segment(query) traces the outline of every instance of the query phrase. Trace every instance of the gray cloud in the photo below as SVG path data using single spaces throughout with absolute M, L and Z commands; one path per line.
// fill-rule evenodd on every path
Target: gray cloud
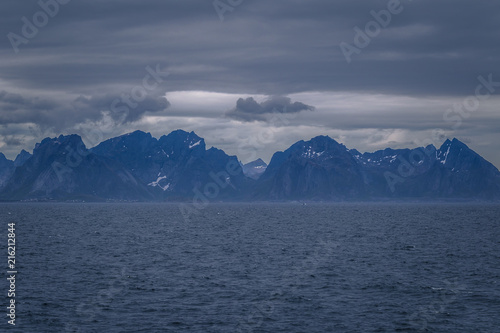
M 52 128 L 57 131 L 61 131 L 87 121 L 99 121 L 105 113 L 110 115 L 113 120 L 119 125 L 139 120 L 147 112 L 153 113 L 163 111 L 171 105 L 164 96 L 152 95 L 143 96 L 140 101 L 132 98 L 125 100 L 126 94 L 120 93 L 101 95 L 96 95 L 88 97 L 81 95 L 71 100 L 67 97 L 55 98 L 28 97 L 17 93 L 10 93 L 6 91 L 0 91 L 0 125 L 33 123 L 45 129 Z
M 23 138 L 19 136 L 9 135 L 2 135 L 1 138 L 4 143 L 10 146 L 20 146 L 25 143 L 24 142 Z
M 236 107 L 226 113 L 226 116 L 233 119 L 245 122 L 258 121 L 266 121 L 269 119 L 269 115 L 273 113 L 297 113 L 303 111 L 313 111 L 315 107 L 299 102 L 294 102 L 292 103 L 290 98 L 281 96 L 274 96 L 261 103 L 256 102 L 253 97 L 245 98 L 247 99 L 240 98 L 237 100 Z
M 429 97 L 453 100 L 474 94 L 478 76 L 492 74 L 495 82 L 500 82 L 500 28 L 500 2 L 456 0 L 401 0 L 402 12 L 393 16 L 388 26 L 380 31 L 348 64 L 339 46 L 343 42 L 352 44 L 356 35 L 354 27 L 364 28 L 373 18 L 370 13 L 387 9 L 388 0 L 310 0 L 306 1 L 260 0 L 245 1 L 226 14 L 224 22 L 220 21 L 211 1 L 189 0 L 101 0 L 72 1 L 60 6 L 57 14 L 15 53 L 7 36 L 11 32 L 22 36 L 23 16 L 32 22 L 33 15 L 41 9 L 37 0 L 0 2 L 0 89 L 0 115 L 1 135 L 10 131 L 21 132 L 28 123 L 51 128 L 56 131 L 71 130 L 75 124 L 99 121 L 112 102 L 135 86 L 141 85 L 148 66 L 162 65 L 172 74 L 136 108 L 109 114 L 118 125 L 116 131 L 120 133 L 149 113 L 160 114 L 168 105 L 162 93 L 178 91 L 206 91 L 244 95 L 286 96 L 306 92 L 380 96 L 410 96 L 415 104 L 411 115 L 398 112 L 398 106 L 390 105 L 367 113 L 363 104 L 337 111 L 334 104 L 322 105 L 316 101 L 297 99 L 317 107 L 317 112 L 311 113 L 317 134 L 323 134 L 324 125 L 353 131 L 369 127 L 382 130 L 405 126 L 417 130 L 442 126 L 442 115 L 448 106 L 427 109 L 425 102 Z M 479 112 L 465 120 L 461 128 L 466 135 L 480 140 L 491 156 L 499 155 L 494 142 L 483 135 L 495 132 L 499 116 L 491 115 L 481 117 Z M 244 122 L 266 119 L 265 105 L 243 99 L 242 105 L 229 112 L 228 116 Z M 181 108 L 172 111 L 177 118 L 201 118 L 208 113 L 203 107 L 190 113 Z M 11 149 L 9 140 L 3 140 L 2 151 Z
M 88 98 L 83 96 L 80 96 L 73 101 L 72 106 L 76 109 L 78 113 L 88 114 L 92 114 L 95 112 L 109 111 L 110 116 L 116 121 L 121 124 L 137 121 L 147 112 L 153 113 L 163 111 L 171 105 L 166 98 L 162 96 L 152 96 L 150 95 L 144 96 L 144 99 L 140 101 L 136 101 L 132 98 L 126 100 L 124 94 L 116 95 L 106 94 L 108 95 L 99 95 Z M 96 118 L 89 118 L 89 120 L 96 120 Z
M 142 78 L 145 66 L 160 63 L 168 65 L 174 75 L 169 78 L 169 90 L 204 90 L 239 93 L 281 95 L 304 91 L 351 91 L 421 95 L 458 95 L 468 93 L 477 75 L 492 72 L 499 77 L 500 44 L 492 42 L 499 39 L 500 23 L 497 14 L 500 10 L 500 3 L 489 1 L 471 3 L 465 0 L 415 1 L 401 0 L 403 10 L 358 54 L 354 55 L 350 66 L 346 61 L 339 47 L 340 42 L 352 43 L 355 36 L 354 26 L 363 27 L 374 18 L 369 13 L 386 9 L 388 1 L 333 1 L 321 0 L 299 1 L 277 0 L 272 2 L 259 0 L 244 3 L 228 13 L 225 21 L 221 23 L 210 1 L 185 0 L 181 1 L 145 0 L 139 5 L 133 0 L 73 2 L 60 7 L 58 14 L 27 43 L 19 46 L 20 52 L 15 54 L 7 37 L 0 40 L 0 53 L 3 59 L 0 69 L 0 78 L 21 87 L 73 91 L 90 94 L 121 84 L 135 84 Z M 5 36 L 10 32 L 21 34 L 23 15 L 29 18 L 41 8 L 34 1 L 2 2 L 0 6 L 0 31 Z

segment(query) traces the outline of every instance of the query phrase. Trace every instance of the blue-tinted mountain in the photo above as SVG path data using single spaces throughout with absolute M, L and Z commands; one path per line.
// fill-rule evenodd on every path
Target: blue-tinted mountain
M 17 167 L 21 166 L 33 155 L 23 149 L 17 156 L 14 161 L 14 166 Z
M 17 156 L 15 160 L 13 161 L 7 159 L 4 154 L 0 153 L 0 191 L 4 187 L 13 174 L 16 167 L 23 165 L 31 156 L 29 152 L 22 150 Z
M 305 142 L 301 140 L 285 151 L 275 153 L 266 171 L 260 178 L 253 194 L 255 198 L 281 200 L 353 200 L 445 198 L 464 199 L 500 199 L 500 174 L 497 168 L 469 148 L 457 139 L 447 140 L 438 150 L 433 145 L 414 149 L 388 149 L 363 154 L 354 149 L 350 150 L 328 137 L 320 136 Z
M 249 181 L 244 175 L 235 156 L 229 156 L 222 151 L 215 148 L 206 149 L 205 141 L 193 132 L 188 133 L 182 130 L 177 130 L 156 140 L 151 134 L 138 131 L 107 140 L 92 149 L 95 154 L 115 160 L 119 162 L 138 179 L 152 190 L 158 198 L 183 198 L 188 199 L 194 197 L 193 188 L 202 191 L 207 184 L 220 183 L 217 195 L 218 199 L 241 197 L 245 194 L 243 191 Z M 236 170 L 229 173 L 226 169 L 228 165 L 236 165 Z
M 397 198 L 466 198 L 485 199 L 500 198 L 500 174 L 497 168 L 473 151 L 465 144 L 457 139 L 445 141 L 442 146 L 438 149 L 432 145 L 413 149 L 387 149 L 370 153 L 361 154 L 357 153 L 353 155 L 363 167 L 364 176 L 370 196 L 378 197 Z
M 243 172 L 246 176 L 255 180 L 257 180 L 265 171 L 267 167 L 267 165 L 263 160 L 259 158 L 242 166 L 243 170 Z
M 360 165 L 345 146 L 326 136 L 319 136 L 308 141 L 299 141 L 283 152 L 278 152 L 274 154 L 266 170 L 259 180 L 256 191 L 255 197 L 277 200 L 292 200 L 301 199 L 318 200 L 357 199 L 364 198 L 366 190 Z
M 3 153 L 0 153 L 0 189 L 2 188 L 12 175 L 12 172 L 13 174 L 15 168 L 14 163 L 13 161 L 7 159 Z
M 3 200 L 48 199 L 63 200 L 71 199 L 88 200 L 104 200 L 109 199 L 122 200 L 153 199 L 152 194 L 129 172 L 117 161 L 99 156 L 86 149 L 80 137 L 76 135 L 62 136 L 55 138 L 46 138 L 36 146 L 31 157 L 26 160 L 24 164 L 16 168 L 12 176 L 6 184 L 0 195 Z
M 327 136 L 319 136 L 307 141 L 299 141 L 286 150 L 274 154 L 268 166 L 260 159 L 242 167 L 236 156 L 229 156 L 224 151 L 214 148 L 207 149 L 204 140 L 194 133 L 178 130 L 157 139 L 144 132 L 138 131 L 107 140 L 88 150 L 78 135 L 71 135 L 45 139 L 35 147 L 32 155 L 25 151 L 21 152 L 13 162 L 0 153 L 0 200 L 66 200 L 70 199 L 89 200 L 133 200 L 152 201 L 200 199 L 200 195 L 211 200 L 329 200 L 456 199 L 500 200 L 500 171 L 458 139 L 447 140 L 438 148 L 431 146 L 412 149 L 385 149 L 370 153 L 363 153 L 346 147 Z

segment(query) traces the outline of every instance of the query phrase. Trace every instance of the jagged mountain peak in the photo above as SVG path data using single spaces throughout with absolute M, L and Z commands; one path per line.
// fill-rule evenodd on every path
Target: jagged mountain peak
M 11 161 L 9 160 L 8 160 L 4 154 L 0 152 L 0 161 L 4 162 L 5 161 Z
M 23 155 L 30 154 L 29 152 L 24 149 L 22 149 L 20 153 L 19 152 L 18 157 L 19 155 Z
M 347 148 L 333 139 L 328 136 L 317 136 L 307 141 L 301 140 L 294 144 L 288 149 L 283 153 L 287 154 L 299 154 L 307 158 L 318 158 L 322 156 L 326 153 L 334 154 L 340 152 L 348 152 Z
M 124 134 L 104 141 L 105 142 L 131 142 L 136 141 L 134 142 L 143 141 L 152 141 L 150 140 L 156 141 L 156 139 L 148 132 L 144 132 L 140 130 L 136 130 L 136 131 Z
M 4 154 L 0 152 L 0 188 L 2 188 L 7 180 L 10 178 L 13 172 L 15 167 L 14 162 L 6 158 Z
M 222 150 L 216 148 L 206 149 L 205 140 L 194 133 L 181 130 L 176 130 L 168 134 L 161 136 L 158 140 L 146 133 L 137 131 L 124 136 L 110 139 L 96 146 L 92 151 L 99 155 L 117 161 L 123 166 L 143 184 L 156 194 L 159 198 L 173 196 L 187 196 L 192 195 L 192 191 L 195 186 L 201 186 L 212 181 L 210 177 L 211 173 L 217 174 L 225 170 L 229 160 L 238 161 L 236 157 L 229 156 Z M 236 183 L 241 183 L 244 176 L 240 175 L 230 179 Z
M 267 165 L 261 158 L 257 158 L 259 159 L 250 162 L 242 166 L 243 173 L 248 177 L 257 180 L 265 171 L 267 167 Z
M 446 139 L 442 145 L 441 146 L 439 150 L 444 150 L 448 148 L 449 147 L 454 147 L 470 149 L 467 145 L 458 139 L 456 138 L 452 138 L 454 139 Z
M 468 146 L 468 145 L 461 141 L 455 138 L 453 138 L 451 142 L 452 149 L 453 148 L 460 149 L 464 149 L 468 151 L 473 152 Z
M 92 151 L 100 155 L 104 155 L 105 156 L 117 151 L 121 152 L 126 151 L 143 151 L 148 149 L 148 147 L 154 146 L 157 142 L 156 138 L 152 137 L 152 136 L 148 131 L 148 133 L 138 130 L 133 132 L 121 135 L 117 137 L 111 138 L 102 142 L 92 149 Z
M 53 138 L 47 138 L 38 143 L 32 155 L 23 150 L 16 159 L 21 165 L 17 167 L 0 152 L 0 185 L 2 198 L 65 198 L 70 197 L 146 199 L 150 197 L 162 200 L 173 198 L 186 199 L 193 195 L 193 189 L 204 191 L 214 184 L 220 187 L 221 198 L 252 198 L 286 200 L 292 199 L 327 200 L 363 200 L 367 198 L 500 198 L 500 173 L 495 167 L 456 138 L 446 140 L 438 150 L 433 145 L 411 149 L 394 149 L 388 148 L 371 153 L 361 153 L 355 149 L 349 149 L 328 136 L 318 136 L 306 141 L 300 140 L 284 151 L 275 153 L 268 166 L 261 158 L 241 166 L 236 157 L 227 155 L 224 151 L 213 147 L 207 150 L 204 139 L 192 132 L 177 130 L 158 139 L 143 131 L 135 131 L 104 141 L 89 152 L 78 135 L 63 135 Z M 388 181 L 387 174 L 392 176 Z
M 317 196 L 321 198 L 339 198 L 371 196 L 392 197 L 421 197 L 496 198 L 500 198 L 500 173 L 494 166 L 457 139 L 446 140 L 438 150 L 432 145 L 411 149 L 394 149 L 388 148 L 370 153 L 361 153 L 355 149 L 348 150 L 342 145 L 329 138 L 323 136 L 309 141 L 299 141 L 283 152 L 275 153 L 264 175 L 258 180 L 261 185 L 258 193 L 269 193 L 273 199 L 310 198 Z M 397 180 L 397 185 L 388 183 L 387 174 Z
M 267 166 L 267 164 L 260 158 L 259 158 L 255 160 L 245 164 L 245 166 Z
M 136 130 L 136 131 L 124 134 L 118 137 L 119 138 L 147 138 L 151 139 L 152 137 L 151 133 L 142 131 L 140 130 Z
M 161 137 L 170 138 L 183 139 L 190 138 L 201 139 L 194 131 L 188 132 L 181 129 L 176 129 L 178 130 L 175 130 L 166 135 L 164 135 Z
M 445 146 L 447 147 L 448 146 L 453 142 L 451 140 L 447 138 L 443 143 L 441 146 L 441 148 Z
M 332 145 L 337 146 L 343 146 L 343 145 L 337 142 L 337 141 L 330 137 L 326 135 L 321 135 L 312 138 L 308 141 L 305 142 L 305 144 L 310 145 L 321 145 L 328 146 Z
M 200 137 L 193 131 L 189 132 L 184 131 L 179 129 L 172 132 L 167 135 L 163 135 L 159 140 L 160 146 L 168 148 L 173 152 L 183 151 L 186 147 L 191 150 L 195 150 L 199 153 L 206 151 L 206 147 L 204 139 Z
M 500 173 L 496 167 L 467 146 L 468 145 L 455 138 L 454 139 L 445 141 L 438 151 L 435 152 L 436 160 L 444 167 L 456 173 L 471 173 L 480 172 L 500 175 Z
M 85 151 L 86 147 L 82 139 L 79 135 L 75 134 L 69 135 L 61 135 L 57 137 L 52 138 L 48 137 L 44 139 L 39 143 L 36 144 L 33 151 L 33 155 L 37 155 L 42 151 L 48 150 L 53 153 L 54 151 L 63 150 L 69 150 L 73 149 L 74 150 Z
M 82 141 L 81 137 L 79 135 L 75 134 L 63 135 L 62 134 L 57 137 L 52 138 L 50 137 L 46 137 L 38 144 L 41 145 L 49 143 L 62 143 L 77 142 Z
M 207 152 L 213 153 L 215 154 L 219 154 L 224 153 L 224 154 L 226 153 L 222 150 L 218 148 L 212 146 L 212 147 L 207 150 Z
M 466 144 L 455 138 L 451 139 L 453 140 L 448 139 L 444 141 L 439 150 L 436 151 L 436 158 L 444 165 L 449 166 L 452 161 L 454 165 L 458 160 L 471 159 L 476 159 L 481 157 L 466 145 Z
M 436 151 L 438 149 L 432 144 L 430 144 L 425 147 L 425 151 L 432 152 Z
M 30 153 L 23 149 L 16 157 L 14 161 L 14 164 L 17 168 L 17 166 L 21 166 L 32 156 Z

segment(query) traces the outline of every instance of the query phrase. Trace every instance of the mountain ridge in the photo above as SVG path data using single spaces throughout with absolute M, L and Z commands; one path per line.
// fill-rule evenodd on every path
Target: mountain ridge
M 412 199 L 447 199 L 500 200 L 500 173 L 497 168 L 456 138 L 448 139 L 438 148 L 432 145 L 410 149 L 396 149 L 388 148 L 370 153 L 348 148 L 330 137 L 321 135 L 306 141 L 300 140 L 283 151 L 276 152 L 267 166 L 261 159 L 242 165 L 237 158 L 213 147 L 207 149 L 204 139 L 192 132 L 177 130 L 156 139 L 150 133 L 136 131 L 106 140 L 87 150 L 80 136 L 75 134 L 44 139 L 34 147 L 33 155 L 23 150 L 12 162 L 0 153 L 0 200 L 71 200 L 104 201 L 108 200 L 145 201 L 188 201 L 194 198 L 205 201 L 304 200 L 351 201 Z

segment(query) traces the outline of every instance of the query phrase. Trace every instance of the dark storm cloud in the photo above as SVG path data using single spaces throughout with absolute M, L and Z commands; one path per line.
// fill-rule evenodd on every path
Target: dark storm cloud
M 122 123 L 126 123 L 135 121 L 139 119 L 147 112 L 151 112 L 151 113 L 163 111 L 171 105 L 166 98 L 162 96 L 152 96 L 148 95 L 141 98 L 141 101 L 135 101 L 131 98 L 129 99 L 125 99 L 126 95 L 114 95 L 108 94 L 106 95 L 100 95 L 89 97 L 80 96 L 73 101 L 72 106 L 79 112 L 87 114 L 92 114 L 97 111 L 107 111 L 113 119 Z
M 225 14 L 225 22 L 220 21 L 211 1 L 148 0 L 139 2 L 130 0 L 95 1 L 73 1 L 59 7 L 59 12 L 27 43 L 19 46 L 20 52 L 15 54 L 8 39 L 3 38 L 0 48 L 3 62 L 0 66 L 0 76 L 10 83 L 24 87 L 66 90 L 89 93 L 118 84 L 135 84 L 141 77 L 145 66 L 161 63 L 172 69 L 168 90 L 197 90 L 276 95 L 304 91 L 354 91 L 428 95 L 468 94 L 477 75 L 491 73 L 498 75 L 500 24 L 498 17 L 500 3 L 489 1 L 474 2 L 455 0 L 436 1 L 425 0 L 413 1 L 401 0 L 402 13 L 393 16 L 389 24 L 348 64 L 339 46 L 340 42 L 353 43 L 356 25 L 363 30 L 368 22 L 373 21 L 370 11 L 378 12 L 387 8 L 388 1 L 341 1 L 313 0 L 309 1 L 261 0 L 246 1 Z M 11 2 L 0 3 L 0 30 L 5 37 L 10 31 L 21 35 L 23 15 L 29 19 L 40 9 L 36 1 Z
M 24 142 L 22 139 L 22 138 L 16 136 L 10 135 L 5 135 L 7 136 L 2 136 L 2 141 L 6 143 L 5 144 L 12 146 L 19 146 L 23 144 Z
M 258 121 L 267 121 L 270 114 L 277 113 L 297 113 L 303 111 L 313 111 L 315 107 L 298 102 L 291 102 L 291 99 L 287 97 L 278 96 L 274 96 L 261 103 L 257 102 L 251 97 L 245 99 L 241 98 L 237 99 L 236 107 L 230 111 L 226 112 L 226 116 L 233 119 L 245 122 Z
M 132 98 L 124 99 L 127 95 L 122 93 L 90 96 L 91 97 L 80 96 L 72 100 L 65 101 L 65 99 L 32 97 L 26 97 L 16 93 L 11 93 L 4 91 L 0 91 L 0 125 L 31 123 L 36 124 L 43 128 L 52 128 L 59 131 L 64 129 L 86 121 L 96 121 L 101 120 L 105 112 L 118 124 L 122 124 L 134 121 L 140 119 L 147 111 L 152 113 L 163 111 L 170 105 L 166 98 L 162 96 L 158 96 L 148 95 L 136 101 Z
M 169 103 L 161 97 L 165 92 L 192 91 L 231 93 L 237 96 L 290 96 L 295 93 L 310 92 L 379 96 L 407 96 L 424 101 L 429 98 L 461 98 L 473 94 L 478 82 L 477 77 L 491 74 L 495 82 L 500 82 L 500 1 L 441 0 L 401 0 L 398 13 L 392 15 L 386 27 L 379 29 L 353 56 L 349 64 L 340 47 L 341 43 L 353 45 L 370 22 L 376 22 L 373 13 L 383 13 L 394 0 L 247 0 L 225 12 L 223 23 L 210 0 L 73 0 L 63 5 L 28 37 L 22 33 L 27 20 L 32 25 L 36 15 L 42 10 L 38 0 L 0 1 L 0 91 L 6 91 L 0 102 L 0 124 L 6 125 L 1 132 L 16 131 L 26 122 L 68 131 L 76 124 L 102 119 L 102 111 L 111 109 L 109 103 L 142 83 L 148 69 L 158 65 L 171 73 L 154 92 L 150 92 L 143 105 L 109 114 L 116 122 L 128 124 L 139 119 L 149 111 L 159 114 Z M 349 124 L 348 129 L 362 129 L 366 124 L 381 129 L 404 123 L 405 118 L 392 105 L 368 115 L 361 106 L 336 115 L 335 120 L 327 113 L 336 105 L 322 103 L 329 109 L 323 113 L 318 102 L 307 100 L 309 104 L 317 106 L 317 112 L 311 114 L 319 124 Z M 262 113 L 234 110 L 233 116 L 245 121 L 258 120 Z M 417 102 L 415 110 L 424 117 L 430 112 L 439 113 L 434 119 L 440 120 L 447 107 L 422 111 L 425 105 Z M 8 34 L 23 37 L 16 54 Z M 431 125 L 429 118 L 411 123 L 420 129 Z M 464 121 L 463 129 L 480 120 L 475 116 Z M 179 118 L 192 116 L 174 110 Z M 363 121 L 356 121 L 354 114 L 362 114 Z M 54 4 L 56 0 L 41 0 L 41 2 Z M 201 117 L 205 110 L 194 110 Z M 483 129 L 472 133 L 481 136 Z
M 0 91 L 0 124 L 2 125 L 24 123 L 32 122 L 37 123 L 37 122 L 44 123 L 45 118 L 53 116 L 54 114 L 60 107 L 59 103 L 53 100 L 36 97 L 26 97 L 16 93 L 10 93 L 6 91 Z
M 0 103 L 3 104 L 2 109 L 9 111 L 15 111 L 24 108 L 29 108 L 40 111 L 53 109 L 57 104 L 53 101 L 37 97 L 33 98 L 26 98 L 19 94 L 15 93 L 11 93 L 4 91 L 0 91 Z

